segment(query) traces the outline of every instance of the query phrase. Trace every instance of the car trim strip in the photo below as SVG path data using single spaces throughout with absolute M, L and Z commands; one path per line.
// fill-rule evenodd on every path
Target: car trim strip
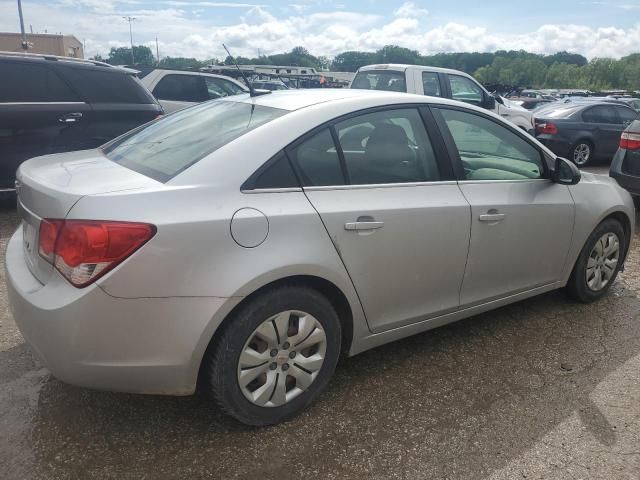
M 266 193 L 278 193 L 299 192 L 303 192 L 302 188 L 298 187 L 285 187 L 281 188 L 272 188 L 250 189 L 241 189 L 241 193 L 249 194 Z
M 86 105 L 86 102 L 0 102 L 0 105 Z
M 413 187 L 426 186 L 449 185 L 455 185 L 459 183 L 454 180 L 449 180 L 445 181 L 420 182 L 400 183 L 374 184 L 352 185 L 344 185 L 322 186 L 312 186 L 304 187 L 304 191 L 315 191 L 338 190 L 364 189 L 385 188 Z

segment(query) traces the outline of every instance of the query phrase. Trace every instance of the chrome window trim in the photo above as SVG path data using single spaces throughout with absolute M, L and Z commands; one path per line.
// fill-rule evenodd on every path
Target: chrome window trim
M 498 179 L 476 180 L 461 180 L 457 183 L 461 185 L 466 184 L 474 184 L 497 183 L 502 183 L 500 184 L 509 183 L 521 183 L 544 182 L 553 183 L 552 179 L 544 178 L 537 178 L 535 179 Z
M 368 189 L 389 188 L 412 187 L 428 186 L 449 185 L 457 185 L 458 182 L 454 180 L 447 180 L 445 181 L 415 182 L 403 183 L 370 184 L 356 185 L 346 185 L 324 186 L 315 186 L 303 187 L 304 191 L 314 191 L 337 190 L 353 190 Z
M 0 102 L 0 105 L 86 105 L 86 102 Z
M 283 188 L 265 188 L 253 189 L 249 190 L 247 189 L 241 190 L 241 193 L 246 194 L 272 193 L 284 193 L 299 192 L 303 192 L 303 189 L 300 187 L 287 187 Z

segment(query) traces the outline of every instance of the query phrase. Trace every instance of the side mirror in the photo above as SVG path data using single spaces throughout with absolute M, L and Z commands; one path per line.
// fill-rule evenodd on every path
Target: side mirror
M 496 105 L 496 98 L 490 95 L 487 95 L 484 100 L 482 106 L 482 107 L 486 109 L 491 110 L 495 109 Z
M 558 156 L 555 161 L 555 167 L 552 173 L 552 182 L 563 185 L 574 185 L 580 182 L 581 176 L 581 172 L 575 164 L 566 159 Z
M 495 100 L 497 103 L 504 105 L 504 101 L 502 97 L 496 94 L 492 96 Z

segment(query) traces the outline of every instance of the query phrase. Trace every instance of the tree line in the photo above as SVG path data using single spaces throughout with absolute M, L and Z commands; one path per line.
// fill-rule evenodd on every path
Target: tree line
M 349 51 L 338 54 L 332 60 L 324 56 L 315 56 L 303 47 L 296 47 L 288 52 L 251 58 L 245 57 L 235 57 L 238 64 L 287 65 L 313 67 L 319 70 L 345 71 L 354 72 L 361 66 L 380 63 L 404 63 L 456 69 L 474 75 L 481 83 L 511 85 L 527 88 L 574 88 L 596 90 L 617 89 L 640 90 L 640 52 L 619 59 L 605 58 L 595 58 L 589 61 L 583 56 L 575 53 L 559 52 L 552 55 L 543 55 L 522 51 L 508 51 L 502 50 L 491 53 L 472 52 L 440 53 L 433 55 L 422 55 L 418 51 L 402 47 L 390 45 L 373 52 Z M 163 57 L 157 65 L 164 68 L 197 69 L 213 64 L 231 64 L 233 60 L 229 57 L 222 60 L 213 58 L 202 61 L 194 58 L 180 57 Z M 131 48 L 112 48 L 106 59 L 98 55 L 93 58 L 117 65 L 131 64 Z M 139 66 L 155 66 L 157 61 L 148 46 L 134 46 L 135 64 Z

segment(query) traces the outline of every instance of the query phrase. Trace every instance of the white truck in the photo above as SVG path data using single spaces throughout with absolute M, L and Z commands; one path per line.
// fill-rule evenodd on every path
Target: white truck
M 478 82 L 471 76 L 463 72 L 455 70 L 426 66 L 399 64 L 380 64 L 360 67 L 351 83 L 350 88 L 357 89 L 385 90 L 449 98 L 465 102 L 488 109 L 507 119 L 520 128 L 531 133 L 535 128 L 534 118 L 532 113 L 505 98 L 492 95 Z

